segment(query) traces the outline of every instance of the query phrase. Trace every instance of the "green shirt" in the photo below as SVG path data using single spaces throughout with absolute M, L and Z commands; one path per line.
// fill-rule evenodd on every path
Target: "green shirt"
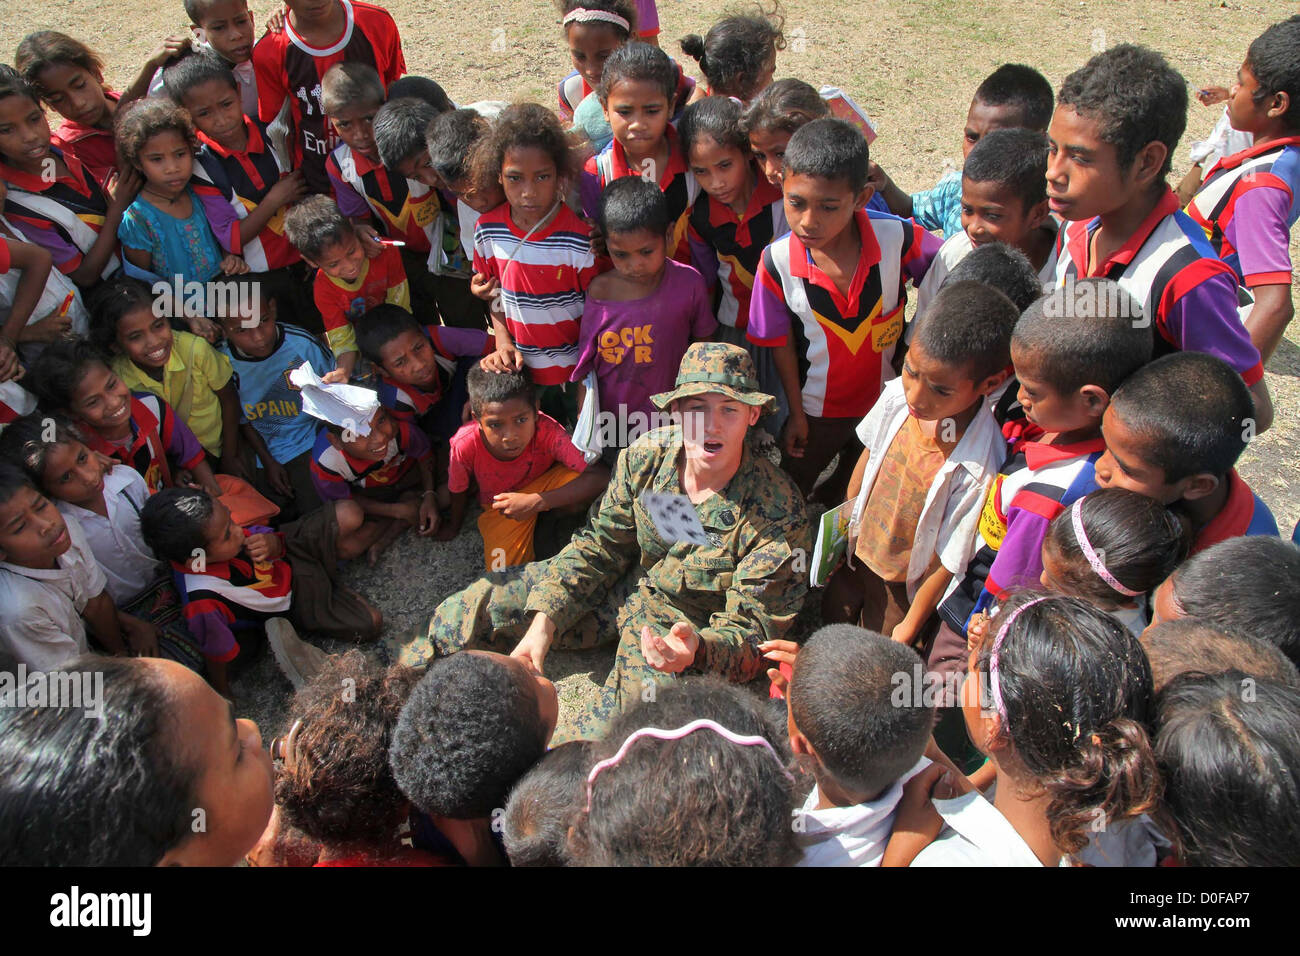
M 807 563 L 812 540 L 803 500 L 792 480 L 778 468 L 746 447 L 738 470 L 727 487 L 694 507 L 711 541 L 709 547 L 662 540 L 639 498 L 644 491 L 683 494 L 677 466 L 683 450 L 680 428 L 672 426 L 647 433 L 622 453 L 599 510 L 562 553 L 549 561 L 546 577 L 531 593 L 526 611 L 547 613 L 561 632 L 572 626 L 628 571 L 642 573 L 631 605 L 668 606 L 695 627 L 701 641 L 693 667 L 736 681 L 752 680 L 767 666 L 756 645 L 785 635 L 802 606 L 808 587 Z

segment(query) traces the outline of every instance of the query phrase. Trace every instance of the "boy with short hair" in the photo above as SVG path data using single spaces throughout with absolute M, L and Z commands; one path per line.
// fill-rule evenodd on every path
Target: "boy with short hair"
M 327 339 L 339 365 L 327 378 L 326 382 L 346 382 L 354 373 L 359 356 L 353 322 L 379 304 L 386 303 L 410 310 L 410 292 L 400 255 L 395 247 L 385 245 L 377 256 L 369 258 L 354 224 L 342 215 L 334 201 L 325 196 L 311 196 L 294 206 L 285 219 L 285 231 L 308 264 L 318 269 L 314 284 L 314 299 L 322 317 Z
M 202 490 L 178 487 L 162 491 L 148 499 L 141 513 L 141 528 L 146 543 L 162 560 L 170 561 L 189 629 L 204 653 L 212 687 L 229 698 L 229 666 L 243 651 L 237 634 L 261 631 L 272 618 L 288 617 L 301 629 L 347 640 L 364 641 L 375 638 L 382 627 L 382 614 L 362 597 L 337 581 L 340 542 L 361 525 L 361 510 L 349 502 L 335 502 L 276 531 L 263 526 L 238 527 L 225 505 Z
M 322 77 L 334 63 L 359 61 L 375 69 L 385 87 L 406 72 L 399 33 L 392 17 L 381 7 L 358 0 L 288 0 L 283 32 L 265 34 L 254 47 L 253 58 L 258 87 L 258 119 L 269 124 L 285 109 L 291 133 L 292 166 L 303 171 L 310 192 L 328 194 L 331 189 L 324 165 L 335 144 L 322 104 Z
M 896 677 L 922 671 L 919 655 L 877 633 L 844 624 L 823 626 L 799 650 L 786 694 L 789 741 L 797 760 L 809 768 L 816 782 L 798 814 L 798 839 L 805 852 L 799 866 L 880 866 L 906 780 L 931 762 L 923 755 L 934 725 L 934 711 L 918 691 L 900 705 L 896 699 Z
M 423 299 L 440 314 L 444 325 L 475 328 L 487 327 L 488 306 L 470 292 L 469 278 L 472 274 L 472 254 L 467 255 L 462 245 L 455 198 L 444 194 L 429 162 L 426 132 L 440 114 L 436 108 L 424 99 L 408 96 L 390 99 L 379 109 L 374 121 L 374 144 L 385 167 L 406 178 L 405 184 L 412 198 L 423 196 L 427 206 L 412 224 L 423 227 L 416 242 L 409 240 L 403 254 L 409 275 L 419 275 L 423 289 L 416 288 L 417 297 Z M 386 230 L 397 239 L 394 230 L 381 214 Z M 421 79 L 417 77 L 405 77 L 400 83 Z
M 1165 182 L 1173 152 L 1184 130 L 1187 99 L 1186 83 L 1158 52 L 1124 43 L 1097 55 L 1063 82 L 1049 132 L 1048 198 L 1051 210 L 1067 221 L 1057 237 L 1057 284 L 1069 287 L 1082 277 L 1106 277 L 1119 283 L 1142 307 L 1144 319 L 1156 327 L 1155 356 L 1178 350 L 1205 352 L 1225 360 L 1242 376 L 1255 398 L 1259 432 L 1270 426 L 1273 413 L 1259 353 L 1238 315 L 1238 284 L 1231 267 L 1222 261 L 1197 225 L 1178 209 L 1178 200 Z
M 1227 538 L 1255 534 L 1278 535 L 1277 526 L 1272 514 L 1233 467 L 1255 432 L 1253 399 L 1238 375 L 1220 359 L 1201 353 L 1177 353 L 1165 356 L 1133 374 L 1116 392 L 1100 423 L 1106 452 L 1097 462 L 1097 481 L 1100 487 L 1123 487 L 1172 506 L 1175 502 L 1192 523 L 1191 555 Z
M 257 81 L 252 59 L 256 36 L 253 16 L 245 0 L 184 0 L 184 5 L 195 40 L 195 47 L 202 52 L 210 52 L 230 67 L 237 83 L 241 109 L 246 116 L 256 119 L 258 112 Z
M 220 349 L 229 359 L 235 376 L 241 410 L 240 432 L 262 463 L 263 491 L 276 500 L 286 518 L 309 513 L 322 504 L 311 477 L 311 453 L 316 437 L 316 422 L 303 412 L 301 390 L 291 383 L 289 373 L 306 362 L 322 378 L 335 368 L 334 358 L 315 337 L 296 327 L 279 322 L 276 303 L 256 283 L 244 283 L 250 295 L 242 297 L 252 308 L 223 310 L 216 318 L 226 338 Z M 232 295 L 226 301 L 235 302 L 237 297 Z
M 902 328 L 906 281 L 920 282 L 941 243 L 917 224 L 863 208 L 873 191 L 868 182 L 869 150 L 859 129 L 839 119 L 818 119 L 795 131 L 785 151 L 783 187 L 786 217 L 792 231 L 765 248 L 754 284 L 747 338 L 756 345 L 770 348 L 791 410 L 782 433 L 782 467 L 790 473 L 805 496 L 837 453 L 841 453 L 841 466 L 823 494 L 830 504 L 839 503 L 851 466 L 861 451 L 853 431 L 894 373 L 891 363 Z M 799 337 L 807 341 L 807 354 L 798 355 L 794 346 Z
M 942 623 L 929 656 L 928 669 L 942 673 L 964 673 L 967 662 L 967 628 L 973 613 L 987 613 L 1013 589 L 1037 586 L 1042 573 L 1041 550 L 1050 522 L 1070 504 L 1098 487 L 1093 468 L 1105 449 L 1099 424 L 1116 388 L 1151 358 L 1151 329 L 1132 320 L 1140 309 L 1110 280 L 1082 280 L 1095 306 L 1087 317 L 1070 311 L 1075 301 L 1066 290 L 1060 288 L 1032 305 L 1016 324 L 1010 348 L 1025 420 L 1007 422 L 1002 429 L 1010 444 L 1010 454 L 994 482 L 979 520 L 979 536 L 964 575 L 938 606 Z
M 432 188 L 443 188 L 455 196 L 461 246 L 472 261 L 474 228 L 481 214 L 495 208 L 505 201 L 504 190 L 495 182 L 475 188 L 470 166 L 470 157 L 475 145 L 489 130 L 489 121 L 474 110 L 462 108 L 437 116 L 426 129 L 426 145 L 428 152 L 428 166 L 416 168 L 416 178 Z
M 1025 65 L 1003 64 L 980 83 L 971 102 L 963 134 L 963 165 L 979 140 L 990 131 L 997 129 L 1020 128 L 1045 133 L 1052 116 L 1053 94 L 1050 84 L 1038 71 Z M 872 177 L 893 213 L 902 217 L 911 217 L 926 230 L 941 230 L 945 239 L 961 233 L 962 170 L 954 170 L 944 175 L 933 189 L 909 195 L 901 191 L 882 169 L 875 167 Z
M 95 558 L 75 517 L 62 515 L 53 503 L 43 496 L 21 470 L 7 462 L 0 462 L 0 648 L 33 670 L 48 671 L 89 651 L 86 626 L 109 653 L 126 653 L 128 649 L 117 610 L 106 588 L 107 580 Z
M 1217 254 L 1231 266 L 1244 286 L 1252 292 L 1254 301 L 1244 323 L 1265 364 L 1270 359 L 1294 314 L 1291 289 L 1292 265 L 1289 249 L 1290 230 L 1300 216 L 1300 14 L 1269 28 L 1251 44 L 1228 101 L 1227 112 L 1233 129 L 1253 135 L 1253 146 L 1218 161 L 1211 169 L 1185 210 L 1205 232 Z
M 448 541 L 457 534 L 463 521 L 471 478 L 477 486 L 483 512 L 477 522 L 483 541 L 486 567 L 493 571 L 535 560 L 534 533 L 539 513 L 556 509 L 575 510 L 589 504 L 608 485 L 609 471 L 599 463 L 589 465 L 559 423 L 539 410 L 533 386 L 527 371 L 494 373 L 477 366 L 470 370 L 467 381 L 473 421 L 460 428 L 452 438 L 448 485 L 452 496 L 450 521 L 437 538 Z
M 379 404 L 377 398 L 370 397 L 343 420 L 325 419 L 312 449 L 311 474 L 318 495 L 325 502 L 351 500 L 358 504 L 365 519 L 339 542 L 340 557 L 350 558 L 365 554 L 373 567 L 384 550 L 408 527 L 414 527 L 421 536 L 429 536 L 438 530 L 439 518 L 433 474 L 433 456 L 427 437 L 408 422 L 394 421 Z M 369 390 L 355 389 L 373 396 Z
M 864 447 L 848 489 L 850 498 L 856 498 L 851 525 L 852 556 L 831 577 L 823 597 L 823 621 L 857 624 L 906 644 L 923 646 L 936 625 L 935 610 L 955 576 L 963 573 L 972 555 L 981 508 L 1006 453 L 1006 444 L 986 400 L 1007 379 L 1012 331 L 1019 316 L 1013 304 L 1000 292 L 975 281 L 947 285 L 917 322 L 917 333 L 903 361 L 902 378 L 891 381 L 857 430 Z
M 465 382 L 467 371 L 483 357 L 495 351 L 494 339 L 484 330 L 420 324 L 411 314 L 395 306 L 381 305 L 367 313 L 357 329 L 357 340 L 362 355 L 374 367 L 379 377 L 377 390 L 380 402 L 395 419 L 416 422 L 432 438 L 448 439 L 462 424 L 461 413 L 468 396 Z
M 961 216 L 962 231 L 946 239 L 917 290 L 916 314 L 921 315 L 952 269 L 975 249 L 998 241 L 1025 253 L 1044 284 L 1054 284 L 1056 261 L 1054 245 L 1057 232 L 1056 222 L 1049 216 L 1045 182 L 1047 142 L 1043 135 L 1033 130 L 1018 129 L 994 129 L 973 146 L 962 172 Z
M 504 807 L 512 786 L 544 755 L 558 720 L 558 698 L 553 684 L 522 659 L 480 651 L 465 651 L 432 661 L 404 705 L 392 736 L 388 759 L 397 785 L 416 809 L 434 819 L 469 865 L 500 865 L 493 829 L 493 812 Z

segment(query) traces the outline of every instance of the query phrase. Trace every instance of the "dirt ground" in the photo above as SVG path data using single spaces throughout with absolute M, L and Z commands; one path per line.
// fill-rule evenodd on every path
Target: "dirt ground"
M 880 132 L 872 154 L 904 189 L 924 189 L 960 162 L 960 135 L 970 97 L 981 79 L 1002 62 L 1022 62 L 1037 67 L 1055 86 L 1097 51 L 1122 42 L 1144 43 L 1163 52 L 1194 89 L 1230 84 L 1251 40 L 1268 25 L 1296 12 L 1293 3 L 1221 0 L 1058 0 L 1029 5 L 1011 0 L 822 1 L 788 0 L 782 4 L 789 46 L 778 55 L 776 75 L 843 87 L 874 119 Z M 458 103 L 487 98 L 532 100 L 553 106 L 556 83 L 570 69 L 554 6 L 540 0 L 499 0 L 486 9 L 485 23 L 470 23 L 483 12 L 444 0 L 393 0 L 385 4 L 399 25 L 409 71 L 436 79 Z M 56 28 L 86 41 L 106 59 L 108 81 L 122 89 L 163 36 L 187 28 L 181 0 L 122 0 L 93 4 L 54 0 L 28 5 L 6 0 L 0 6 L 0 56 L 9 60 L 20 38 L 29 31 Z M 471 520 L 457 541 L 442 546 L 406 536 L 375 569 L 348 568 L 347 579 L 384 609 L 388 624 L 380 655 L 388 659 L 408 634 L 424 626 L 438 600 L 472 580 L 481 561 L 481 543 Z M 1270 363 L 1266 376 L 1276 407 L 1276 424 L 1247 450 L 1240 469 L 1288 532 L 1300 518 L 1300 387 L 1300 326 L 1297 321 Z M 272 734 L 282 726 L 288 688 L 268 658 L 236 685 L 248 711 Z M 566 708 L 580 704 L 604 678 L 613 653 L 554 654 L 549 658 Z M 731 4 L 692 0 L 660 0 L 661 43 L 669 53 L 682 57 L 676 40 L 686 33 L 703 33 Z M 1219 112 L 1190 100 L 1187 133 L 1175 156 L 1172 183 L 1188 169 L 1187 146 L 1210 133 Z M 260 25 L 272 8 L 265 0 L 251 0 Z M 694 62 L 685 57 L 684 66 L 698 77 Z M 1292 239 L 1292 259 L 1300 254 L 1300 243 Z

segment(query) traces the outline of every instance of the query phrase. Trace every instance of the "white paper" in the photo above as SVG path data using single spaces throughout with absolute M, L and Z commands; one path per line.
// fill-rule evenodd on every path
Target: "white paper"
M 324 383 L 307 362 L 290 372 L 290 382 L 301 389 L 303 411 L 307 414 L 353 432 L 359 437 L 368 437 L 371 422 L 380 405 L 376 391 L 343 383 Z
M 641 503 L 650 515 L 661 538 L 668 542 L 686 541 L 696 545 L 706 545 L 710 542 L 693 504 L 683 495 L 644 492 L 640 497 Z

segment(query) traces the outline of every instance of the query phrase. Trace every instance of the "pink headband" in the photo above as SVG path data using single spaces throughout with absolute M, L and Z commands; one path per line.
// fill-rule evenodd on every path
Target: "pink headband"
M 1001 694 L 998 673 L 1001 646 L 1012 625 L 1021 614 L 1029 608 L 1048 599 L 1045 595 L 1031 599 L 1014 610 L 1008 618 L 1002 625 L 995 637 L 989 659 L 989 685 L 995 708 L 1004 725 L 1007 719 L 1004 702 Z
M 590 10 L 583 8 L 577 8 L 563 16 L 562 25 L 566 26 L 573 22 L 605 22 L 620 27 L 626 32 L 631 33 L 629 21 L 616 13 L 602 10 Z
M 1132 597 L 1143 593 L 1129 588 L 1119 582 L 1106 568 L 1100 556 L 1093 548 L 1087 537 L 1082 518 L 1082 510 L 1083 498 L 1078 498 L 1072 508 L 1072 522 L 1075 535 L 1085 557 L 1096 574 L 1113 589 L 1121 594 Z
M 769 741 L 758 735 L 749 736 L 739 735 L 710 719 L 697 719 L 674 730 L 667 730 L 651 727 L 639 729 L 629 736 L 613 756 L 597 763 L 590 771 L 587 779 L 585 812 L 590 812 L 593 783 L 601 772 L 618 764 L 637 740 L 646 737 L 664 740 L 680 739 L 697 730 L 710 730 L 732 743 L 743 746 L 760 746 L 766 749 L 788 780 L 794 784 L 794 777 L 784 765 Z

